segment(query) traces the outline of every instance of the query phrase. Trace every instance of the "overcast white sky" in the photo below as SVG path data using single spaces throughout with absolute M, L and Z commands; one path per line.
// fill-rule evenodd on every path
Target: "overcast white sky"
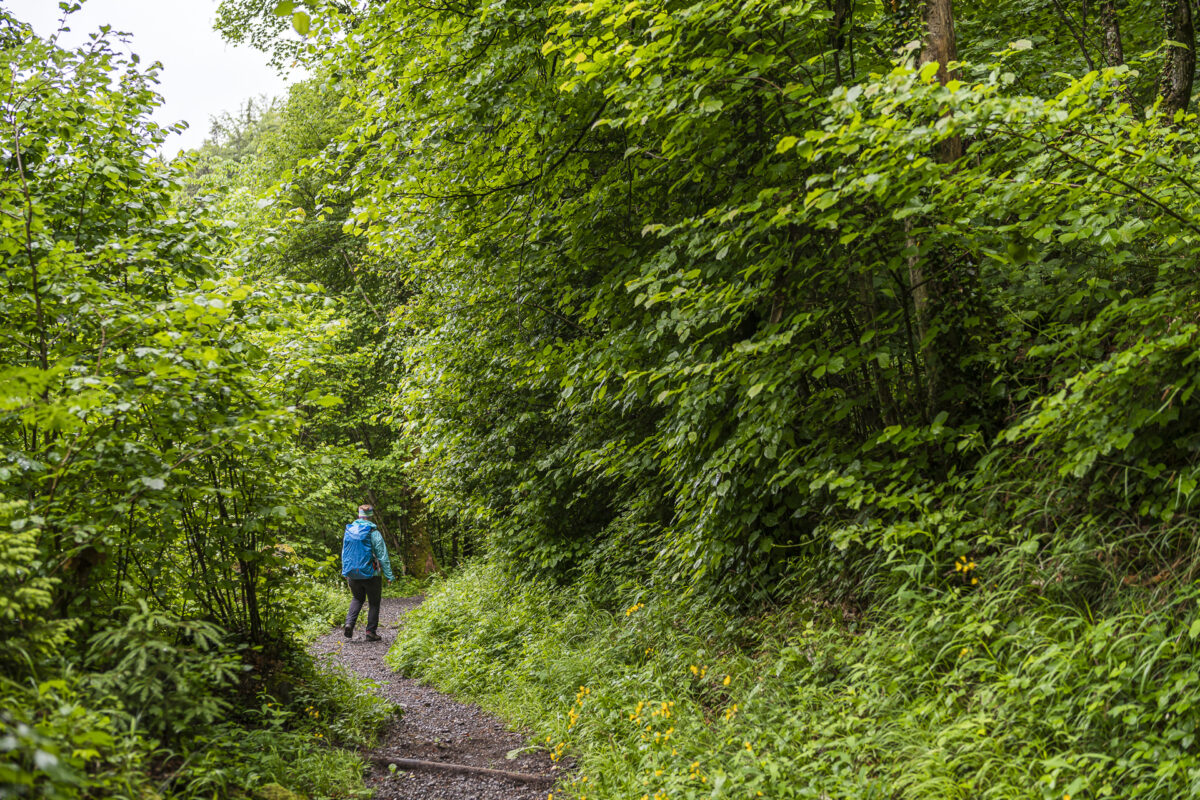
M 111 24 L 115 30 L 133 33 L 132 48 L 146 63 L 158 60 L 164 64 L 158 87 L 166 102 L 154 116 L 162 125 L 185 119 L 191 127 L 180 136 L 169 140 L 163 150 L 170 157 L 180 150 L 199 146 L 209 130 L 209 118 L 225 111 L 235 111 L 245 99 L 262 94 L 272 96 L 283 95 L 290 80 L 304 77 L 299 74 L 289 79 L 282 78 L 266 64 L 267 56 L 251 48 L 228 46 L 212 28 L 218 0 L 87 0 L 82 10 L 70 18 L 71 33 L 59 39 L 64 46 L 79 43 L 103 24 Z M 55 30 L 59 17 L 58 0 L 0 0 L 17 18 L 32 24 L 39 35 L 48 36 Z

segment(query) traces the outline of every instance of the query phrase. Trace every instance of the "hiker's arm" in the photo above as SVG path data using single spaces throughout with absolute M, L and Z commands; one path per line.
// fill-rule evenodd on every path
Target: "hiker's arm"
M 372 540 L 372 549 L 374 558 L 378 561 L 381 566 L 383 574 L 389 582 L 394 580 L 394 576 L 392 570 L 386 546 L 379 531 L 376 529 L 371 532 Z

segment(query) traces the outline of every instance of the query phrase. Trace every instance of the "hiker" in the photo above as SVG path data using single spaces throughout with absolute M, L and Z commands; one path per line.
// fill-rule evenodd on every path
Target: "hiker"
M 350 639 L 365 599 L 369 601 L 369 607 L 366 632 L 366 641 L 380 641 L 381 637 L 377 633 L 382 587 L 380 572 L 391 582 L 394 578 L 385 544 L 379 531 L 371 520 L 374 511 L 372 506 L 364 504 L 358 507 L 358 519 L 346 525 L 343 539 L 342 574 L 346 578 L 353 597 L 343 630 L 344 636 Z

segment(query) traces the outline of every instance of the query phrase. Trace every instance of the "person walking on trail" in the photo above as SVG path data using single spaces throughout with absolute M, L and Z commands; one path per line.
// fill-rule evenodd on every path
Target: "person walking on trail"
M 345 638 L 351 638 L 360 612 L 365 601 L 369 601 L 369 607 L 365 639 L 372 642 L 382 640 L 377 631 L 380 610 L 382 583 L 380 573 L 391 583 L 394 579 L 386 547 L 380 532 L 371 519 L 374 513 L 373 506 L 363 504 L 358 507 L 358 519 L 346 525 L 343 540 L 342 563 L 342 574 L 346 579 L 353 597 L 343 631 Z

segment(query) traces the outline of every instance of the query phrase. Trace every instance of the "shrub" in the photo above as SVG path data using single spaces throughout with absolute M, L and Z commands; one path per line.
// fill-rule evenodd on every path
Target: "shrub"
M 152 735 L 167 740 L 172 740 L 217 722 L 228 712 L 230 704 L 221 694 L 231 687 L 242 669 L 241 659 L 227 644 L 221 629 L 202 620 L 183 620 L 161 611 L 152 611 L 144 600 L 138 600 L 135 605 L 115 609 L 117 624 L 89 638 L 85 662 L 92 671 L 88 678 L 97 693 L 111 695 Z
M 67 642 L 74 623 L 68 620 L 52 620 L 47 613 L 52 603 L 56 579 L 39 574 L 38 532 L 20 512 L 26 508 L 25 503 L 0 501 L 0 585 L 0 658 L 0 672 L 8 675 L 35 674 L 40 663 L 53 655 Z
M 148 743 L 116 714 L 98 710 L 90 704 L 77 681 L 49 680 L 30 689 L 7 681 L 0 682 L 0 797 L 38 797 L 56 800 L 86 796 L 140 796 L 137 788 L 148 784 L 143 771 Z

